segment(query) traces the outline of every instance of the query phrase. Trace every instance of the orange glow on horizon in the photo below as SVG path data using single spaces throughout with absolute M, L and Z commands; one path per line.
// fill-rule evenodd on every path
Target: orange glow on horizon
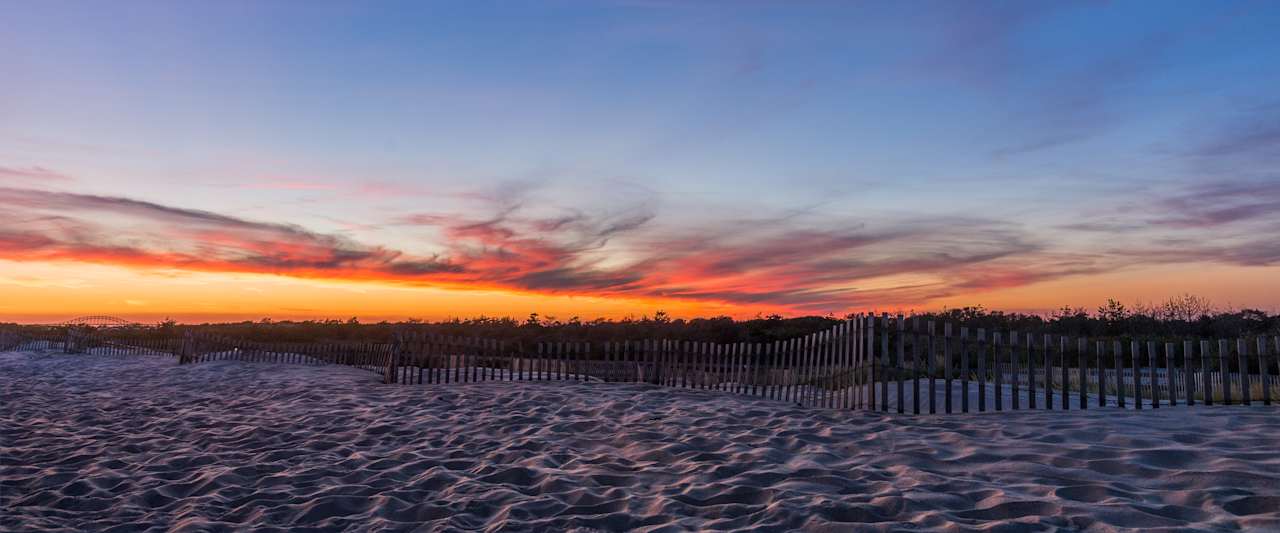
M 523 318 L 534 312 L 545 318 L 613 319 L 651 315 L 660 310 L 679 318 L 730 316 L 738 319 L 777 313 L 786 316 L 825 314 L 793 312 L 777 306 L 747 306 L 705 301 L 541 294 L 500 289 L 416 285 L 366 280 L 337 280 L 250 273 L 228 273 L 145 269 L 77 263 L 0 261 L 0 281 L 5 297 L 0 305 L 0 320 L 25 323 L 47 323 L 87 314 L 110 314 L 146 323 L 171 318 L 180 322 L 223 322 L 262 319 L 345 319 L 355 316 L 366 322 L 414 318 L 432 320 L 485 316 Z M 1267 307 L 1267 302 L 1280 301 L 1280 288 L 1269 282 L 1276 275 L 1273 268 L 1216 267 L 1213 278 L 1203 276 L 1203 267 L 1170 265 L 1086 277 L 1068 278 L 1022 286 L 974 292 L 916 304 L 885 304 L 872 309 L 832 309 L 834 315 L 867 310 L 905 312 L 983 305 L 989 309 L 1026 312 L 1047 312 L 1063 306 L 1081 306 L 1091 310 L 1110 297 L 1129 303 L 1140 301 L 1153 302 L 1184 291 L 1208 297 L 1221 307 Z

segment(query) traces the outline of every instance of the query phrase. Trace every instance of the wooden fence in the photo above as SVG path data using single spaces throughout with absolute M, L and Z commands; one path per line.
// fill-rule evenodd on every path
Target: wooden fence
M 600 342 L 539 342 L 529 347 L 494 340 L 410 333 L 398 335 L 384 377 L 388 383 L 434 385 L 495 381 L 577 381 L 645 383 L 671 387 L 725 391 L 823 408 L 862 409 L 915 414 L 960 413 L 1036 409 L 1143 408 L 1207 405 L 1271 405 L 1273 396 L 1280 400 L 1280 336 L 1212 340 L 1094 339 L 1061 335 L 987 331 L 930 322 L 912 317 L 859 315 L 824 331 L 785 341 L 729 344 L 668 340 Z
M 476 382 L 565 381 L 634 383 L 735 393 L 815 407 L 921 414 L 960 413 L 1032 409 L 1147 408 L 1207 405 L 1270 405 L 1280 394 L 1280 336 L 1259 336 L 1231 340 L 1110 338 L 1099 339 L 1025 332 L 993 332 L 925 321 L 914 317 L 858 315 L 828 329 L 798 338 L 764 343 L 715 343 L 683 340 L 547 341 L 522 344 L 493 339 L 449 336 L 406 330 L 385 342 L 282 343 L 251 341 L 201 333 L 156 338 L 132 335 L 126 330 L 69 330 L 41 338 L 0 331 L 0 349 L 53 348 L 72 353 L 173 356 L 183 365 L 224 360 L 318 365 L 331 364 L 351 366 L 377 373 L 386 383 L 437 386 Z

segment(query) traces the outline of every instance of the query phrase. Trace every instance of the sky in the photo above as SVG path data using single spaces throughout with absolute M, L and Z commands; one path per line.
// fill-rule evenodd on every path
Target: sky
M 0 2 L 0 321 L 49 322 L 87 314 L 184 321 L 359 317 L 364 320 L 485 316 L 626 317 L 665 311 L 673 316 L 841 314 L 869 310 L 931 310 L 968 306 L 1028 312 L 1198 294 L 1223 307 L 1275 309 L 1280 297 L 1280 26 L 1280 2 L 711 2 L 655 0 L 500 2 L 50 2 Z

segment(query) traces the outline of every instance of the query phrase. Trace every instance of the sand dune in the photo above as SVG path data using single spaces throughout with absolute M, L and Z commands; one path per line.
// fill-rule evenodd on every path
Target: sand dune
M 1091 530 L 1280 529 L 1280 409 L 1225 407 L 1149 411 L 1027 412 L 941 417 L 904 417 L 818 410 L 721 393 L 658 388 L 650 385 L 581 383 L 486 383 L 440 387 L 380 385 L 374 373 L 351 368 L 217 362 L 179 367 L 166 358 L 79 356 L 30 352 L 0 355 L 0 531 L 273 531 L 812 530 Z

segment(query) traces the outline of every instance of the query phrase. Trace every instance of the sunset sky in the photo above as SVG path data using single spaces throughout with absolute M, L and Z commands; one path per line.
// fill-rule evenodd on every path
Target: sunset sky
M 973 305 L 1030 312 L 1195 293 L 1223 306 L 1277 309 L 1280 300 L 1280 3 L 1274 2 L 728 2 L 547 0 L 539 2 L 0 2 L 0 321 L 48 322 L 97 312 L 139 319 L 215 320 L 360 317 L 364 320 L 488 316 L 622 317 L 664 310 L 676 316 L 841 313 L 862 310 L 918 310 Z

